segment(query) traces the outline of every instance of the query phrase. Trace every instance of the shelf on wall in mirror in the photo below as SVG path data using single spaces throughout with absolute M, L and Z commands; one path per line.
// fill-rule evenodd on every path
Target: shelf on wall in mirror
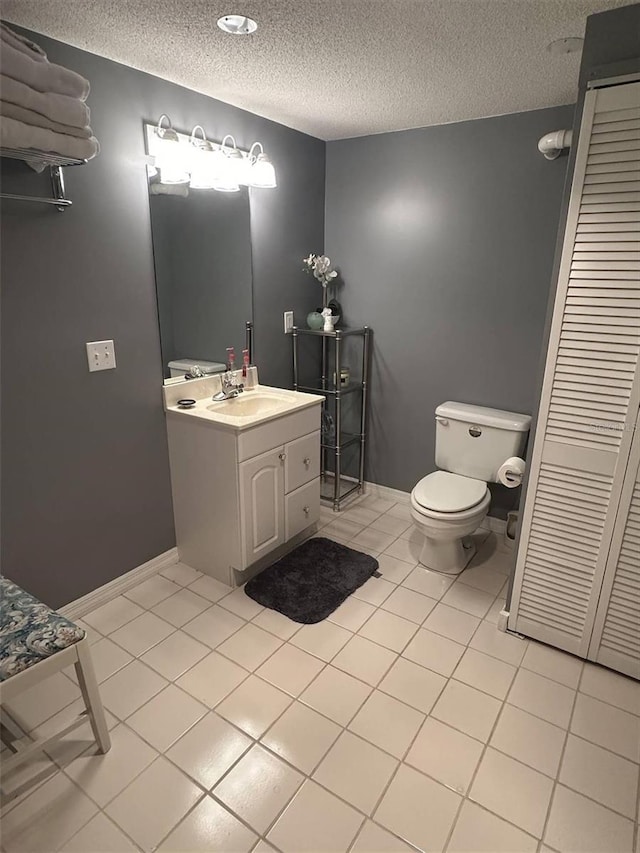
M 360 482 L 356 479 L 341 474 L 339 481 L 339 491 L 338 501 L 343 500 L 361 488 Z M 328 472 L 321 476 L 320 484 L 321 498 L 324 500 L 333 502 L 335 497 L 335 478 L 332 473 Z
M 49 167 L 50 171 L 52 190 L 52 197 L 48 198 L 4 193 L 0 193 L 0 198 L 8 200 L 33 202 L 55 206 L 60 212 L 72 205 L 72 201 L 66 198 L 62 171 L 62 167 L 85 165 L 87 160 L 70 158 L 51 152 L 46 152 L 35 149 L 29 149 L 5 147 L 0 147 L 0 158 L 4 158 L 25 161 L 32 164 L 38 164 L 44 167 Z
M 338 446 L 342 449 L 350 445 L 357 443 L 361 441 L 361 434 L 356 434 L 343 432 L 339 444 L 337 444 L 334 436 L 333 441 L 328 440 L 324 435 L 321 445 L 322 448 L 328 450 L 336 450 Z
M 346 385 L 342 385 L 337 388 L 322 388 L 322 384 L 319 379 L 317 382 L 311 385 L 298 385 L 296 390 L 304 392 L 329 395 L 333 396 L 338 393 L 343 394 L 348 394 L 357 391 L 362 391 L 363 387 L 361 382 L 351 382 Z

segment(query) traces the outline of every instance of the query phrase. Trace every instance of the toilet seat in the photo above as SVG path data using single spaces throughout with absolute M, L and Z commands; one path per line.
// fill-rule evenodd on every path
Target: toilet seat
M 484 501 L 488 493 L 487 483 L 483 481 L 443 471 L 436 471 L 421 479 L 415 487 L 412 493 L 412 502 L 417 509 L 427 515 L 436 514 L 458 514 L 474 508 Z

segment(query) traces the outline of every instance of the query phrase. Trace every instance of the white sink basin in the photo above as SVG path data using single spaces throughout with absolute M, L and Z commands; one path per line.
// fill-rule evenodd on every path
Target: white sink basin
M 184 419 L 206 421 L 224 429 L 239 432 L 250 429 L 262 423 L 280 418 L 309 407 L 321 404 L 323 398 L 317 395 L 260 385 L 229 400 L 212 401 L 212 395 L 220 389 L 219 377 L 190 380 L 187 387 L 190 397 L 195 400 L 195 405 L 182 409 L 178 404 L 178 400 L 187 395 L 184 386 L 178 387 L 165 386 L 165 406 L 169 416 Z
M 291 399 L 276 394 L 257 391 L 250 391 L 228 400 L 212 403 L 206 407 L 208 411 L 230 417 L 249 417 L 266 415 L 285 410 L 291 407 Z

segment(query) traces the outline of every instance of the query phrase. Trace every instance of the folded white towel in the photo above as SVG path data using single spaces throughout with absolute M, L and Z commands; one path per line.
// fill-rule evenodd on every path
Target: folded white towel
M 15 32 L 3 23 L 0 23 L 0 38 L 8 44 L 19 50 L 29 56 L 36 61 L 47 61 L 47 55 L 41 47 L 25 37 Z
M 60 94 L 85 101 L 89 93 L 90 86 L 87 80 L 75 72 L 58 65 L 49 62 L 36 61 L 29 56 L 4 41 L 0 55 L 0 69 L 2 74 L 24 83 L 36 90 L 42 92 Z
M 45 116 L 53 121 L 79 128 L 84 128 L 90 126 L 90 111 L 87 105 L 78 99 L 54 93 L 43 93 L 35 90 L 29 86 L 0 73 L 0 95 L 3 100 L 33 111 Z
M 89 139 L 82 139 L 57 133 L 41 128 L 28 125 L 14 119 L 3 117 L 0 123 L 0 146 L 8 148 L 35 149 L 39 151 L 55 153 L 69 158 L 88 160 L 96 156 L 100 149 L 98 141 L 93 137 Z M 33 163 L 26 159 L 27 162 L 35 168 Z M 44 166 L 35 170 L 40 172 Z
M 54 132 L 68 135 L 83 139 L 89 139 L 93 134 L 91 127 L 79 128 L 57 122 L 49 119 L 41 114 L 29 109 L 0 99 L 0 116 L 4 116 L 18 120 L 26 124 L 54 131 Z

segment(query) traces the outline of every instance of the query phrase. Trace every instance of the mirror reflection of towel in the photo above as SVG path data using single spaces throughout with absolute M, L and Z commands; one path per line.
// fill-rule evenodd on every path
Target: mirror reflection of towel
M 175 184 L 170 184 L 158 182 L 150 182 L 149 189 L 151 195 L 166 195 L 182 197 L 188 197 L 189 193 L 189 186 L 187 183 Z

